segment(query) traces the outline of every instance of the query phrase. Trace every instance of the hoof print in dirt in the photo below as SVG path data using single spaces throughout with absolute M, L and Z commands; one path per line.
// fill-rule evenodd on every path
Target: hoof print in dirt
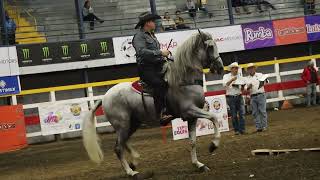
M 142 180 L 149 179 L 153 177 L 153 172 L 147 172 L 145 173 L 140 173 L 134 175 L 134 177 L 133 175 L 131 179 L 134 180 Z
M 205 166 L 200 167 L 199 170 L 201 172 L 209 172 L 210 170 L 210 168 L 204 165 Z
M 209 150 L 210 153 L 212 153 L 218 148 L 214 143 L 210 143 Z
M 129 163 L 129 167 L 134 171 L 136 170 L 136 166 L 132 163 Z

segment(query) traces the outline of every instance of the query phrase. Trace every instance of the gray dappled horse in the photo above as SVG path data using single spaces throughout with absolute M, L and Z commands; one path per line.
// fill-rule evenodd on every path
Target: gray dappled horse
M 205 101 L 204 93 L 202 85 L 203 81 L 203 68 L 210 65 L 211 72 L 217 71 L 219 74 L 223 72 L 223 64 L 221 59 L 215 42 L 210 34 L 198 31 L 200 32 L 193 35 L 180 46 L 178 48 L 173 62 L 167 63 L 167 68 L 165 77 L 169 84 L 167 106 L 175 117 L 181 117 L 184 121 L 188 121 L 190 139 L 192 148 L 191 153 L 191 159 L 193 164 L 202 171 L 209 171 L 210 169 L 202 163 L 198 161 L 196 151 L 196 122 L 198 118 L 203 118 L 211 120 L 214 125 L 214 137 L 209 147 L 209 151 L 212 152 L 218 147 L 220 139 L 220 134 L 218 130 L 218 123 L 215 115 L 202 109 L 204 105 Z M 102 105 L 106 118 L 111 124 L 115 130 L 117 135 L 116 145 L 114 150 L 128 176 L 138 177 L 138 172 L 134 171 L 139 155 L 131 146 L 128 142 L 129 138 L 137 129 L 142 121 L 145 120 L 158 122 L 160 117 L 156 114 L 152 97 L 148 96 L 143 97 L 132 89 L 131 83 L 120 83 L 109 89 L 102 100 L 96 103 L 89 113 L 87 119 L 84 120 L 83 133 L 83 139 L 85 147 L 91 160 L 99 164 L 103 159 L 103 153 L 100 147 L 94 121 L 94 113 L 98 107 Z M 133 162 L 129 164 L 124 156 L 124 149 L 132 156 Z

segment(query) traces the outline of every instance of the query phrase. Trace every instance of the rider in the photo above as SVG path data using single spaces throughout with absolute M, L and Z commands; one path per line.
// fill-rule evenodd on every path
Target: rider
M 157 39 L 154 33 L 156 27 L 155 20 L 162 18 L 157 15 L 151 14 L 147 12 L 143 13 L 139 16 L 139 21 L 135 28 L 135 29 L 140 28 L 140 32 L 136 33 L 133 39 L 133 45 L 136 51 L 136 55 L 138 67 L 138 72 L 141 80 L 152 87 L 153 91 L 154 102 L 157 114 L 160 114 L 160 120 L 166 120 L 172 117 L 165 114 L 166 113 L 165 102 L 165 98 L 168 88 L 168 84 L 163 80 L 164 75 L 162 72 L 163 66 L 165 62 L 164 57 L 168 57 L 170 53 L 168 50 L 160 50 L 160 44 Z

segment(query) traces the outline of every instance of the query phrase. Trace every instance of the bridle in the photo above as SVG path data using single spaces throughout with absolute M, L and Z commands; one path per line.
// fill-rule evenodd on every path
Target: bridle
M 203 40 L 202 34 L 200 30 L 201 29 L 196 29 L 198 30 L 201 41 L 203 43 L 204 47 L 208 48 L 208 46 L 204 39 Z M 220 58 L 221 58 L 220 55 L 216 57 L 213 57 L 213 60 L 216 61 Z M 209 56 L 210 58 L 210 55 Z

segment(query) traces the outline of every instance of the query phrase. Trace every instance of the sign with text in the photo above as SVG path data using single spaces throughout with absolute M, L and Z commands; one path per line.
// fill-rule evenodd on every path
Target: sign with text
M 38 44 L 22 45 L 17 45 L 17 51 L 19 62 L 19 67 L 30 66 L 41 65 L 62 63 L 71 62 L 75 62 L 91 60 L 98 59 L 110 58 L 114 57 L 114 54 L 112 40 L 111 38 L 103 38 L 101 39 L 91 39 L 80 41 L 63 42 L 49 43 Z
M 0 115 L 1 113 L 0 122 L 0 137 L 1 141 L 0 146 L 0 153 L 15 150 L 17 150 L 27 146 L 27 142 L 25 125 L 24 118 L 23 108 L 22 105 L 17 105 L 15 106 L 0 106 Z
M 308 41 L 315 41 L 320 40 L 320 16 L 306 16 L 305 19 L 306 30 L 307 30 Z
M 204 107 L 204 110 L 214 114 L 217 118 L 218 119 L 219 131 L 222 132 L 229 131 L 228 115 L 227 110 L 227 105 L 225 95 L 221 95 L 217 96 L 211 96 L 204 98 L 206 99 Z M 180 119 L 176 119 L 172 121 L 172 126 L 173 140 L 175 140 L 184 139 L 189 137 L 188 122 Z M 196 135 L 199 136 L 214 134 L 214 127 L 213 122 L 207 119 L 199 119 L 197 120 L 196 129 Z
M 4 77 L 0 77 L 0 96 L 8 95 L 19 94 L 20 92 L 20 85 L 19 76 L 8 76 Z
M 266 22 L 262 22 L 243 24 L 242 26 L 242 30 L 244 43 L 245 49 L 253 49 L 266 47 L 275 46 L 275 36 L 274 34 L 272 21 L 264 21 Z
M 243 37 L 241 27 L 241 25 L 237 25 L 233 26 L 219 27 L 203 29 L 203 31 L 210 33 L 217 44 L 219 53 L 231 52 L 236 51 L 240 51 L 246 49 L 244 48 Z
M 11 47 L 0 47 L 0 77 L 5 76 L 12 76 L 19 75 L 19 68 L 17 54 L 15 45 Z
M 276 34 L 276 45 L 282 45 L 298 43 L 305 42 L 308 40 L 305 26 L 305 22 L 304 17 L 299 18 L 287 19 L 273 21 L 273 25 L 275 34 Z
M 88 111 L 88 106 L 86 101 L 82 103 L 57 104 L 51 103 L 45 104 L 40 106 L 39 108 L 39 112 L 41 128 L 42 135 L 48 135 L 65 133 L 74 131 L 78 131 L 82 129 L 82 121 L 84 117 L 86 112 Z

